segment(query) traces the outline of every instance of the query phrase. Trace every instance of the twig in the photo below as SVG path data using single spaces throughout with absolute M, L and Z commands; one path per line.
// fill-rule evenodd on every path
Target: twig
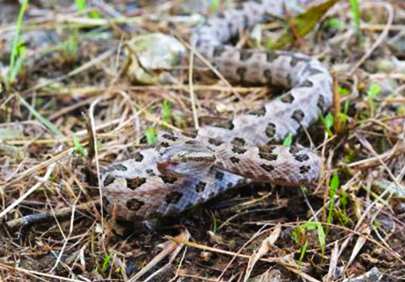
M 95 162 L 97 174 L 98 184 L 100 193 L 99 196 L 100 203 L 104 202 L 103 201 L 103 192 L 101 188 L 100 166 L 98 156 L 97 139 L 95 122 L 94 115 L 94 110 L 96 106 L 101 100 L 101 98 L 97 98 L 93 103 L 91 103 L 88 114 L 91 124 L 91 138 L 93 138 L 92 142 L 93 146 L 92 151 L 94 151 Z M 103 205 L 101 205 L 101 209 L 100 210 L 101 216 L 100 220 L 101 222 L 102 238 L 105 238 L 104 229 Z M 104 244 L 105 240 L 101 240 Z M 105 250 L 105 246 L 103 245 L 103 249 Z
M 13 228 L 21 226 L 25 226 L 33 224 L 47 219 L 52 218 L 55 216 L 58 218 L 62 218 L 67 216 L 71 214 L 72 210 L 72 207 L 68 207 L 57 210 L 53 214 L 52 212 L 48 212 L 28 215 L 20 218 L 11 220 L 5 223 L 6 227 Z M 99 200 L 94 200 L 96 201 L 93 201 L 82 204 L 75 206 L 76 211 L 77 210 L 87 210 L 95 206 L 101 205 Z
M 191 103 L 193 116 L 195 129 L 197 129 L 198 131 L 199 127 L 198 116 L 196 106 L 196 99 L 194 91 L 193 82 L 193 68 L 194 56 L 194 52 L 191 52 L 190 55 L 189 74 L 189 88 Z

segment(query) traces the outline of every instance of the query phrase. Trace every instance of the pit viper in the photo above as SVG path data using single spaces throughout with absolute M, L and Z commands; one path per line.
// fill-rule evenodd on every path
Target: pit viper
M 314 151 L 300 146 L 287 147 L 275 144 L 290 134 L 295 135 L 300 128 L 306 128 L 316 121 L 320 112 L 326 111 L 332 103 L 332 77 L 327 68 L 315 58 L 302 54 L 283 51 L 272 52 L 250 49 L 239 49 L 225 44 L 241 30 L 245 30 L 270 18 L 285 16 L 287 6 L 293 2 L 304 5 L 306 1 L 257 0 L 245 2 L 221 13 L 212 16 L 194 30 L 190 40 L 195 49 L 210 62 L 231 83 L 241 85 L 269 85 L 290 89 L 279 97 L 267 103 L 263 107 L 210 126 L 202 126 L 194 136 L 161 132 L 157 146 L 137 151 L 130 159 L 114 163 L 101 172 L 101 184 L 105 207 L 111 212 L 115 211 L 118 219 L 130 221 L 147 220 L 180 213 L 250 179 L 256 181 L 295 186 L 313 182 L 318 179 L 320 172 L 320 158 Z

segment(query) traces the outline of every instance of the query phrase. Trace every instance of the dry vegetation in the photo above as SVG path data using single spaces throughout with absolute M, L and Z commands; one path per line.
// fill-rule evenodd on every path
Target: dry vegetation
M 16 21 L 21 8 L 15 1 L 0 0 L 0 77 L 2 81 L 0 95 L 0 281 L 127 281 L 157 257 L 162 257 L 139 281 L 160 270 L 154 281 L 243 281 L 249 277 L 256 277 L 257 281 L 345 281 L 349 277 L 360 277 L 358 281 L 401 281 L 405 279 L 405 204 L 404 200 L 405 148 L 404 138 L 405 116 L 405 5 L 402 1 L 360 1 L 359 18 L 347 1 L 339 1 L 304 38 L 296 34 L 296 40 L 283 48 L 316 56 L 330 67 L 335 79 L 335 101 L 330 113 L 292 141 L 308 145 L 308 135 L 324 161 L 322 178 L 312 187 L 290 189 L 261 184 L 254 184 L 236 189 L 174 219 L 161 220 L 161 229 L 153 230 L 131 223 L 118 223 L 100 208 L 96 163 L 102 167 L 118 160 L 127 158 L 139 147 L 143 136 L 164 129 L 184 130 L 194 126 L 189 83 L 143 86 L 130 83 L 123 71 L 122 43 L 136 35 L 157 32 L 182 34 L 186 40 L 191 30 L 190 23 L 171 16 L 189 13 L 197 8 L 179 1 L 170 1 L 155 7 L 145 1 L 94 1 L 95 6 L 63 3 L 68 1 L 32 1 L 21 25 Z M 268 97 L 267 89 L 236 86 L 240 99 L 226 84 L 202 80 L 193 82 L 199 116 L 222 117 L 228 112 L 259 108 Z M 263 37 L 280 35 L 286 23 L 279 21 L 266 26 Z M 23 31 L 17 47 L 13 41 L 19 26 Z M 254 46 L 248 36 L 242 36 L 244 46 Z M 176 256 L 163 256 L 176 250 Z M 373 278 L 361 277 L 368 272 Z

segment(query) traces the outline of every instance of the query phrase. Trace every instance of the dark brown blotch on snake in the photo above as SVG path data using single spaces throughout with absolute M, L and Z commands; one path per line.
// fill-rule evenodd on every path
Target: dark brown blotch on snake
M 145 203 L 136 199 L 129 199 L 126 203 L 126 207 L 130 210 L 135 212 L 140 210 Z
M 134 190 L 136 189 L 145 183 L 146 183 L 147 179 L 144 177 L 135 177 L 131 179 L 127 179 L 127 187 L 132 190 Z
M 266 128 L 265 133 L 267 137 L 271 139 L 272 138 L 275 136 L 276 130 L 276 125 L 273 123 L 269 123 Z
M 197 191 L 195 192 L 199 192 L 199 193 L 204 191 L 204 190 L 206 186 L 208 184 L 202 181 L 200 181 L 196 186 L 195 190 Z
M 144 158 L 144 157 L 140 152 L 136 152 L 133 157 L 133 159 L 137 162 L 141 162 Z
M 166 203 L 169 204 L 177 204 L 183 195 L 183 194 L 177 191 L 173 191 L 175 192 L 170 192 L 165 198 Z

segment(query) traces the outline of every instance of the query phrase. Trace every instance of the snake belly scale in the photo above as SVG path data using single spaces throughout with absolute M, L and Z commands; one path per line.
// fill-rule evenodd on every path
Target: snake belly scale
M 245 29 L 265 20 L 270 16 L 279 17 L 284 16 L 286 3 L 292 1 L 264 0 L 256 0 L 243 3 L 210 18 L 193 32 L 191 40 L 197 51 L 209 60 L 227 80 L 239 84 L 273 85 L 291 89 L 278 98 L 271 101 L 259 109 L 213 126 L 203 126 L 194 137 L 165 133 L 159 134 L 159 143 L 156 147 L 140 150 L 130 159 L 112 164 L 103 170 L 101 176 L 101 185 L 105 205 L 108 211 L 115 211 L 118 219 L 130 221 L 147 220 L 180 213 L 250 179 L 285 185 L 299 185 L 315 181 L 319 177 L 320 163 L 319 155 L 309 149 L 298 146 L 290 148 L 271 144 L 280 141 L 289 134 L 295 135 L 300 127 L 306 128 L 318 118 L 319 113 L 327 110 L 332 102 L 332 78 L 328 70 L 321 62 L 307 55 L 282 51 L 272 52 L 256 50 L 241 50 L 224 44 L 241 29 Z M 295 0 L 300 3 L 305 0 Z

